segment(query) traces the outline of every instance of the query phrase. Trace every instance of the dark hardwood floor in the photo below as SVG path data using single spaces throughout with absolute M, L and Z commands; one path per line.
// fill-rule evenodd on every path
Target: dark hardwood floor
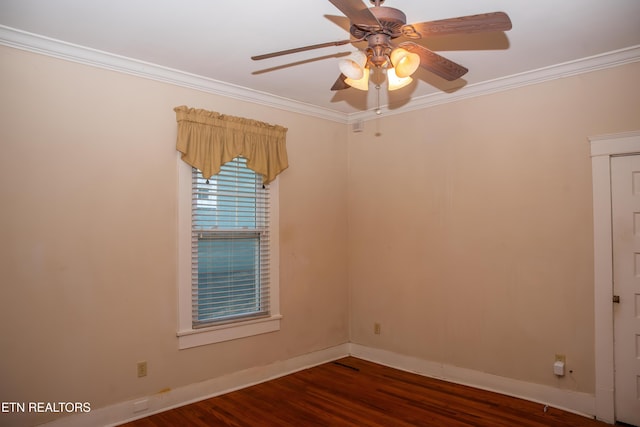
M 348 357 L 334 362 L 321 365 L 264 383 L 137 420 L 123 425 L 128 427 L 189 426 L 249 426 L 253 427 L 272 426 L 376 426 L 380 427 L 427 426 L 449 427 L 466 426 L 541 427 L 562 426 L 607 426 L 607 424 L 550 407 L 545 409 L 544 405 L 434 379 L 390 368 L 352 357 Z

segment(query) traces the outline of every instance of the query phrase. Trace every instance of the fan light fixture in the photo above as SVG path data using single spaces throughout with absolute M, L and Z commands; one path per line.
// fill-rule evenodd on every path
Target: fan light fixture
M 368 91 L 369 82 L 370 68 L 363 68 L 361 71 L 361 79 L 355 79 L 347 77 L 345 80 L 345 83 L 354 88 L 359 90 Z
M 420 65 L 420 59 L 419 55 L 409 52 L 402 48 L 397 48 L 392 51 L 390 59 L 392 64 L 394 65 L 396 75 L 401 78 L 407 77 L 413 74 L 417 70 Z
M 367 57 L 365 53 L 358 50 L 349 55 L 346 59 L 339 61 L 339 68 L 342 73 L 349 79 L 356 80 L 360 80 L 363 76 L 364 72 L 367 62 Z
M 339 61 L 339 69 L 346 78 L 344 82 L 350 86 L 359 90 L 368 91 L 370 70 L 372 66 L 385 69 L 388 82 L 388 90 L 393 91 L 406 86 L 414 80 L 410 76 L 417 70 L 420 65 L 420 59 L 419 55 L 408 51 L 402 48 L 395 48 L 390 55 L 381 55 L 374 51 L 375 61 L 371 60 L 371 51 L 368 56 L 365 52 L 359 50 L 352 53 L 346 58 Z
M 397 76 L 397 67 L 395 68 L 390 68 L 386 70 L 387 72 L 388 90 L 391 91 L 399 89 L 404 87 L 410 84 L 414 80 L 409 76 L 403 77 Z

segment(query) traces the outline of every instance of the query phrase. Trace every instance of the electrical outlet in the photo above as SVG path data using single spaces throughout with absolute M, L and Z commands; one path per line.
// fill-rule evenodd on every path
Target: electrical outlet
M 556 376 L 560 377 L 564 377 L 565 376 L 566 364 L 566 356 L 561 354 L 556 354 L 555 357 L 555 361 L 553 367 L 553 372 Z
M 140 377 L 138 378 L 147 376 L 147 362 L 145 361 L 141 361 L 137 363 L 137 376 Z
M 379 335 L 381 332 L 381 327 L 380 323 L 376 323 L 378 322 L 374 323 L 374 334 Z

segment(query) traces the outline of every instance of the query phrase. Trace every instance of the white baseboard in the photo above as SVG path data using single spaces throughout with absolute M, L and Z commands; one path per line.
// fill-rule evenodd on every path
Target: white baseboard
M 337 346 L 266 365 L 248 369 L 205 381 L 170 390 L 165 393 L 144 396 L 105 407 L 91 410 L 91 412 L 60 418 L 44 425 L 48 427 L 114 426 L 208 398 L 220 395 L 338 359 L 349 355 L 394 368 L 456 383 L 470 386 L 536 402 L 592 418 L 596 412 L 596 396 L 503 377 L 408 356 L 392 352 L 351 343 L 346 343 Z
M 544 385 L 531 383 L 477 371 L 429 361 L 392 352 L 351 343 L 349 347 L 349 352 L 352 356 L 390 367 L 427 376 L 498 393 L 539 403 L 581 415 L 592 419 L 596 413 L 595 396 L 590 394 L 560 389 Z
M 44 425 L 48 427 L 73 427 L 114 426 L 157 413 L 243 388 L 260 383 L 341 358 L 349 355 L 349 347 L 346 343 L 337 346 L 266 365 L 247 369 L 220 377 L 174 389 L 163 393 L 145 396 L 97 409 L 93 409 L 89 412 L 61 418 Z

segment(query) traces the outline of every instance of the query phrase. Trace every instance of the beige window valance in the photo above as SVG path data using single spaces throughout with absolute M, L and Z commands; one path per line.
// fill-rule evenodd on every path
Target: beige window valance
M 174 108 L 178 125 L 177 150 L 181 152 L 182 160 L 201 171 L 204 178 L 208 179 L 219 172 L 222 165 L 239 156 L 246 158 L 248 167 L 263 176 L 263 183 L 268 184 L 281 172 L 288 167 L 288 159 L 286 149 L 286 128 L 249 119 L 225 115 L 210 111 L 179 106 Z

